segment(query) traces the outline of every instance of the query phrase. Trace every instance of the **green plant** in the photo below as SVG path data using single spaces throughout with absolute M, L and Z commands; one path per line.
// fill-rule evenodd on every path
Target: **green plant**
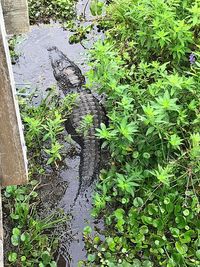
M 63 146 L 61 145 L 57 142 L 56 142 L 53 144 L 52 145 L 51 149 L 45 149 L 45 151 L 49 156 L 50 154 L 50 157 L 47 162 L 47 164 L 51 164 L 52 162 L 56 162 L 56 160 L 61 160 L 60 150 Z
M 92 2 L 91 0 L 90 6 L 90 10 L 92 15 L 94 16 L 98 15 L 102 15 L 102 14 L 104 3 L 98 0 L 93 0 Z
M 21 105 L 21 109 L 22 119 L 24 123 L 25 127 L 25 134 L 26 144 L 31 153 L 34 152 L 32 160 L 36 159 L 36 166 L 40 155 L 42 162 L 44 163 L 51 164 L 55 164 L 57 167 L 57 161 L 61 161 L 61 153 L 63 146 L 62 144 L 63 140 L 64 127 L 63 124 L 72 110 L 74 104 L 77 96 L 75 94 L 64 98 L 59 100 L 58 96 L 55 92 L 53 87 L 51 92 L 44 98 L 39 106 L 34 106 L 32 103 L 32 99 L 27 100 L 21 99 L 20 101 Z M 44 155 L 45 153 L 47 157 L 45 159 Z M 49 105 L 50 101 L 52 103 Z
M 80 126 L 78 127 L 77 132 L 78 132 L 84 135 L 85 136 L 87 135 L 89 130 L 93 124 L 93 115 L 89 114 L 88 114 L 83 117 L 81 123 L 80 121 Z
M 105 240 L 95 237 L 90 233 L 85 236 L 86 245 L 88 252 L 88 260 L 83 264 L 90 266 L 200 266 L 199 247 L 199 214 L 200 210 L 199 193 L 200 168 L 199 159 L 200 144 L 199 131 L 200 124 L 199 107 L 200 66 L 199 43 L 199 16 L 197 12 L 199 5 L 198 1 L 129 0 L 123 1 L 114 0 L 108 5 L 106 19 L 107 30 L 105 40 L 97 42 L 91 52 L 91 68 L 88 74 L 88 87 L 97 89 L 99 93 L 105 93 L 107 97 L 105 104 L 109 121 L 109 126 L 102 124 L 96 135 L 102 139 L 103 145 L 109 148 L 111 157 L 110 168 L 102 172 L 94 199 L 93 217 L 103 216 L 105 224 Z
M 52 0 L 54 1 L 47 0 L 45 1 L 41 0 L 37 1 L 33 0 L 29 0 L 28 2 L 29 8 L 29 12 L 30 22 L 33 24 L 39 22 L 49 23 L 50 19 L 64 21 L 73 19 L 75 15 L 75 6 L 76 0 L 72 1 L 68 0 Z
M 25 126 L 25 137 L 28 150 L 29 168 L 29 177 L 30 181 L 28 185 L 24 186 L 9 186 L 5 188 L 3 203 L 5 212 L 9 215 L 9 222 L 11 229 L 10 240 L 11 238 L 11 246 L 7 256 L 9 266 L 38 266 L 42 267 L 47 266 L 55 267 L 54 254 L 58 248 L 59 237 L 53 235 L 53 228 L 58 225 L 66 222 L 67 218 L 64 214 L 58 211 L 53 212 L 44 218 L 38 215 L 38 210 L 40 207 L 40 195 L 37 190 L 40 185 L 40 182 L 46 174 L 46 164 L 58 167 L 57 162 L 61 162 L 62 158 L 62 150 L 64 138 L 64 129 L 63 124 L 67 117 L 70 113 L 76 99 L 76 95 L 67 96 L 60 100 L 53 88 L 42 101 L 40 105 L 34 106 L 32 102 L 32 97 L 25 99 L 20 97 L 19 101 L 21 109 L 22 120 Z
M 16 45 L 20 42 L 21 37 L 19 36 L 14 36 L 8 40 L 9 49 L 11 58 L 12 64 L 15 64 L 17 61 L 20 55 L 15 49 L 16 49 Z
M 115 1 L 108 7 L 108 15 L 111 15 L 115 22 L 117 22 L 116 27 L 112 27 L 112 20 L 110 24 L 112 28 L 111 28 L 110 32 L 112 36 L 116 33 L 116 41 L 120 39 L 124 41 L 121 45 L 121 49 L 126 49 L 130 53 L 133 58 L 137 57 L 138 52 L 144 60 L 151 58 L 159 59 L 164 62 L 170 60 L 172 64 L 176 61 L 180 61 L 182 62 L 187 60 L 186 55 L 190 50 L 190 46 L 195 42 L 196 36 L 194 33 L 192 26 L 198 26 L 198 20 L 196 17 L 196 24 L 191 24 L 192 18 L 193 17 L 192 8 L 194 1 L 170 1 L 166 2 L 162 0 L 156 1 L 151 1 L 147 0 L 143 1 L 137 1 L 127 0 L 122 3 Z M 133 45 L 135 49 L 131 51 Z M 131 25 L 135 25 L 132 28 Z
M 37 218 L 37 214 L 36 210 L 37 206 L 35 204 L 38 199 L 38 194 L 36 190 L 39 184 L 37 180 L 32 180 L 28 186 L 11 186 L 7 186 L 4 194 L 6 198 L 7 202 L 6 207 L 9 211 L 12 222 L 13 228 L 12 227 L 11 243 L 13 247 L 13 251 L 8 252 L 8 260 L 11 266 L 35 266 L 36 263 L 39 266 L 56 266 L 56 264 L 52 258 L 53 253 L 56 251 L 58 243 L 58 239 L 48 234 L 47 232 L 56 225 L 61 223 L 66 220 L 65 216 L 61 216 L 58 214 L 53 214 L 43 219 Z

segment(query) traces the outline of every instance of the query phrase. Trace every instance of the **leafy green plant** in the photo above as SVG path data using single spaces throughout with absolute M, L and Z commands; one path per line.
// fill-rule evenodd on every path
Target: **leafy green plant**
M 25 127 L 25 132 L 26 144 L 30 152 L 34 151 L 32 160 L 36 159 L 36 166 L 40 155 L 41 159 L 44 163 L 57 165 L 57 161 L 61 161 L 61 156 L 64 129 L 64 123 L 71 111 L 76 99 L 76 95 L 67 96 L 64 98 L 59 100 L 57 93 L 56 93 L 52 87 L 52 91 L 44 98 L 39 106 L 34 106 L 31 99 L 27 101 L 23 99 L 20 100 L 21 105 L 21 109 L 22 119 L 24 123 Z M 43 152 L 48 157 L 44 157 Z M 50 101 L 52 103 L 49 105 Z
M 13 247 L 13 251 L 8 252 L 8 260 L 11 266 L 35 266 L 36 263 L 39 266 L 56 266 L 56 264 L 52 258 L 53 254 L 56 250 L 58 245 L 58 239 L 46 233 L 56 225 L 60 224 L 66 220 L 65 216 L 61 216 L 58 214 L 53 214 L 43 219 L 37 218 L 36 206 L 35 205 L 36 201 L 38 201 L 38 194 L 36 190 L 39 184 L 37 180 L 32 180 L 28 186 L 10 186 L 6 187 L 4 194 L 6 198 L 7 202 L 6 207 L 9 211 L 13 226 L 11 238 L 11 243 Z M 4 206 L 6 201 L 4 199 Z
M 197 12 L 199 8 L 199 1 L 128 0 L 124 1 L 113 0 L 108 6 L 105 21 L 107 28 L 105 41 L 98 41 L 90 52 L 90 62 L 91 68 L 88 74 L 88 87 L 97 89 L 99 93 L 106 94 L 105 105 L 109 119 L 109 126 L 102 124 L 96 135 L 102 139 L 103 147 L 108 147 L 111 155 L 110 168 L 102 171 L 97 189 L 93 199 L 94 203 L 93 216 L 103 216 L 105 224 L 105 239 L 93 237 L 91 232 L 85 236 L 86 245 L 88 252 L 88 260 L 83 263 L 87 266 L 200 266 L 199 251 L 199 216 L 200 208 L 199 189 L 200 169 L 199 158 L 200 145 L 199 130 L 200 124 L 199 107 L 200 63 L 199 46 L 199 16 Z
M 51 164 L 52 162 L 56 162 L 56 160 L 61 160 L 60 150 L 63 146 L 61 145 L 57 142 L 56 142 L 53 144 L 52 145 L 51 149 L 45 149 L 45 151 L 49 156 L 50 154 L 50 157 L 47 162 L 47 164 Z
M 14 36 L 12 37 L 8 40 L 9 50 L 11 58 L 12 64 L 15 64 L 16 63 L 18 59 L 20 54 L 15 50 L 16 46 L 20 41 L 21 37 L 19 36 Z
M 104 3 L 98 0 L 93 0 L 92 2 L 91 0 L 90 6 L 90 10 L 92 15 L 94 16 L 98 15 L 102 15 L 102 11 L 103 9 Z
M 30 22 L 33 24 L 39 22 L 49 23 L 50 19 L 64 21 L 73 19 L 75 15 L 75 6 L 76 0 L 72 1 L 68 0 L 53 0 L 51 1 L 47 0 L 45 1 L 41 0 L 37 1 L 33 0 L 28 0 Z
M 89 130 L 93 124 L 93 115 L 89 114 L 88 114 L 83 117 L 81 123 L 80 121 L 80 126 L 78 127 L 77 132 L 78 132 L 84 135 L 85 136 L 87 136 Z
M 10 251 L 6 253 L 9 266 L 38 266 L 42 267 L 47 266 L 55 267 L 54 255 L 58 247 L 59 237 L 53 235 L 53 228 L 58 225 L 66 222 L 67 218 L 63 213 L 57 211 L 52 213 L 44 218 L 38 215 L 38 210 L 40 206 L 40 200 L 38 190 L 37 190 L 44 175 L 46 175 L 46 164 L 58 167 L 57 163 L 62 161 L 62 152 L 64 137 L 64 129 L 63 124 L 71 112 L 72 108 L 76 99 L 76 95 L 67 96 L 61 100 L 52 88 L 47 96 L 42 100 L 40 105 L 36 106 L 32 103 L 32 97 L 27 99 L 21 98 L 19 99 L 21 110 L 22 119 L 25 126 L 25 137 L 28 150 L 29 168 L 29 177 L 30 181 L 28 185 L 24 186 L 9 186 L 5 188 L 3 203 L 5 212 L 9 215 L 9 222 L 11 227 L 11 233 L 10 237 L 11 243 Z

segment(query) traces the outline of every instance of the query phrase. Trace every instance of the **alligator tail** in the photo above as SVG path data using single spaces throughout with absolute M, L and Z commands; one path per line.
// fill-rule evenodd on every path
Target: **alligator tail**
M 79 195 L 83 194 L 87 188 L 91 185 L 97 176 L 99 172 L 100 164 L 100 141 L 94 136 L 86 136 L 83 141 L 80 158 L 79 177 L 79 186 L 74 202 L 75 203 Z

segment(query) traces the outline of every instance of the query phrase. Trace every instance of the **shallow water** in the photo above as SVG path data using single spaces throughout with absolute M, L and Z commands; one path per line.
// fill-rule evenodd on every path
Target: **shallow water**
M 53 74 L 51 65 L 49 60 L 47 48 L 52 46 L 56 46 L 82 69 L 83 73 L 89 69 L 85 64 L 86 58 L 85 50 L 82 45 L 78 44 L 69 45 L 69 38 L 72 33 L 68 31 L 63 30 L 61 26 L 57 23 L 52 23 L 49 25 L 44 25 L 32 26 L 30 32 L 23 36 L 23 40 L 17 45 L 16 49 L 20 54 L 19 60 L 13 67 L 16 84 L 17 88 L 27 87 L 26 93 L 28 94 L 38 88 L 38 96 L 36 99 L 35 103 L 39 102 L 42 97 L 46 94 L 46 89 L 56 84 Z M 92 188 L 89 189 L 85 196 L 79 196 L 74 206 L 73 203 L 78 189 L 79 181 L 79 165 L 80 159 L 78 155 L 74 155 L 73 157 L 68 157 L 65 159 L 67 167 L 61 171 L 58 178 L 61 183 L 67 182 L 68 186 L 59 200 L 58 206 L 64 209 L 65 213 L 72 213 L 71 228 L 71 234 L 73 238 L 72 242 L 67 242 L 68 234 L 62 233 L 62 248 L 65 259 L 60 258 L 58 266 L 65 266 L 78 267 L 78 261 L 85 258 L 86 254 L 84 247 L 84 243 L 82 239 L 82 229 L 90 222 L 91 227 L 94 227 L 94 221 L 90 218 L 91 202 L 91 194 Z M 78 1 L 77 8 L 79 14 L 82 12 L 87 1 Z M 91 40 L 87 45 L 91 47 L 92 40 L 97 38 L 96 34 L 95 36 L 90 36 Z M 86 15 L 88 15 L 89 4 L 86 10 Z M 77 150 L 81 150 L 80 149 L 77 145 Z M 55 178 L 52 184 L 55 183 Z M 55 186 L 51 184 L 52 188 Z
M 63 30 L 61 26 L 57 23 L 53 23 L 48 25 L 31 26 L 30 32 L 26 35 L 24 37 L 23 41 L 18 44 L 17 49 L 21 55 L 18 61 L 14 66 L 14 74 L 17 87 L 22 87 L 28 85 L 34 90 L 35 88 L 39 89 L 41 97 L 45 94 L 45 89 L 52 86 L 56 84 L 53 74 L 52 68 L 49 60 L 47 48 L 52 46 L 56 46 L 73 61 L 85 72 L 86 68 L 83 68 L 83 63 L 85 60 L 85 49 L 79 44 L 70 45 L 68 41 L 71 33 Z

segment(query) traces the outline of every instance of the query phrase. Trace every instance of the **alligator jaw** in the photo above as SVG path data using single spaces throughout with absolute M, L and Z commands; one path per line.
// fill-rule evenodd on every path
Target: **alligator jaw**
M 50 51 L 55 50 L 57 51 L 59 49 L 55 46 L 51 46 L 53 47 L 50 47 L 46 50 Z
M 72 88 L 78 88 L 85 84 L 85 77 L 83 76 L 81 71 L 75 63 L 73 62 L 56 47 L 54 46 L 50 48 L 48 48 L 48 49 L 52 67 L 54 72 L 54 75 L 56 79 L 61 90 L 65 91 L 65 92 L 70 90 Z
M 63 58 L 63 57 L 60 51 L 58 51 L 57 47 L 52 47 L 47 49 L 49 52 L 49 57 L 51 61 L 51 63 L 53 70 L 57 72 L 62 71 L 63 67 L 62 64 L 63 66 L 62 62 L 64 61 Z M 61 67 L 62 65 L 62 69 Z

